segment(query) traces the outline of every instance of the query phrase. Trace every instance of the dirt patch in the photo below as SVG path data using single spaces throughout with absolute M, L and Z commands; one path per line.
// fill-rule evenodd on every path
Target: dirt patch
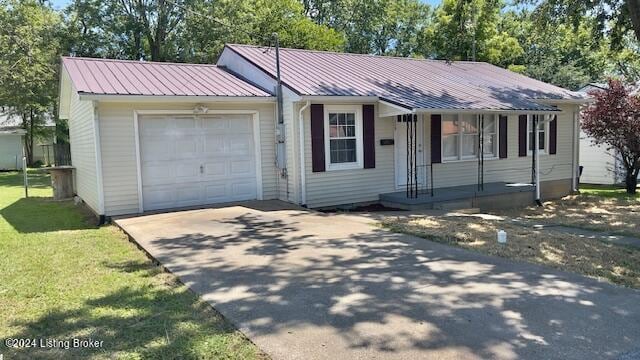
M 508 210 L 493 212 L 496 214 L 516 218 L 521 218 L 538 221 L 542 223 L 558 224 L 594 230 L 605 231 L 629 236 L 640 237 L 640 200 L 631 198 L 609 198 L 592 195 L 571 195 L 560 200 L 545 202 L 543 207 L 530 207 L 523 209 Z
M 393 231 L 409 234 L 491 255 L 541 264 L 593 277 L 605 279 L 613 283 L 640 289 L 640 249 L 605 243 L 594 239 L 589 239 L 548 229 L 535 229 L 508 223 L 508 220 L 491 220 L 461 216 L 450 216 L 452 217 L 388 218 L 383 221 L 383 225 Z M 507 244 L 497 244 L 496 234 L 499 229 L 505 230 L 509 236 Z

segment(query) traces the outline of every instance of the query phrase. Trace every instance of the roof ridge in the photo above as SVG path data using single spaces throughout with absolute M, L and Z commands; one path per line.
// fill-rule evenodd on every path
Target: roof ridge
M 170 62 L 151 61 L 141 60 L 113 59 L 105 58 L 82 57 L 69 56 L 62 56 L 62 59 L 76 60 L 93 61 L 115 62 L 124 63 L 134 64 L 153 65 L 167 65 L 190 66 L 198 66 L 220 68 L 215 64 L 188 63 Z
M 332 54 L 359 57 L 368 57 L 390 59 L 419 61 L 445 63 L 455 63 L 478 64 L 488 64 L 487 62 L 481 61 L 457 60 L 434 59 L 394 56 L 367 54 L 344 52 L 337 51 L 315 50 L 307 49 L 285 48 L 280 47 L 280 50 L 289 51 L 295 51 L 313 53 Z M 228 43 L 230 44 L 225 44 L 226 46 L 237 47 L 262 48 L 269 48 L 266 46 Z

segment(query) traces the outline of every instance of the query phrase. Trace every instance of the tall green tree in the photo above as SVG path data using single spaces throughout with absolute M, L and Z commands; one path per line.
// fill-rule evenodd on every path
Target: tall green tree
M 445 0 L 434 12 L 432 25 L 423 33 L 422 48 L 422 54 L 427 57 L 439 58 L 453 60 L 472 60 L 487 61 L 497 65 L 506 66 L 512 63 L 523 54 L 523 50 L 516 38 L 499 28 L 500 16 L 504 5 L 501 0 Z
M 640 0 L 521 0 L 520 2 L 535 6 L 536 19 L 540 22 L 544 23 L 553 22 L 553 23 L 564 22 L 568 20 L 576 25 L 586 16 L 595 18 L 598 22 L 598 31 L 593 33 L 595 36 L 602 37 L 604 33 L 609 33 L 612 37 L 612 44 L 618 48 L 622 43 L 623 38 L 628 31 L 632 31 L 635 35 L 636 40 L 640 42 Z
M 62 27 L 61 17 L 54 10 L 38 1 L 28 0 L 1 0 L 0 5 L 0 81 L 0 105 L 8 109 L 12 116 L 20 117 L 23 128 L 27 131 L 25 147 L 29 165 L 33 162 L 33 152 L 34 140 L 46 134 L 45 121 L 46 114 L 54 112 L 58 80 L 58 60 L 60 53 L 60 38 Z
M 419 35 L 428 24 L 430 7 L 418 0 L 302 0 L 306 14 L 317 23 L 331 27 L 344 34 L 345 38 L 345 48 L 347 52 L 383 55 L 408 56 L 414 55 L 419 44 Z

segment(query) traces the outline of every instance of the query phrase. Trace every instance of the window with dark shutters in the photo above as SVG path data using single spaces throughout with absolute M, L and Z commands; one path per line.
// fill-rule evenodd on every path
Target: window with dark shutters
M 508 154 L 507 155 L 508 127 L 508 117 L 505 115 L 500 115 L 499 118 L 499 158 L 507 158 Z
M 554 115 L 554 119 L 553 120 L 549 122 L 549 154 L 556 154 L 557 152 L 557 115 Z
M 325 160 L 324 127 L 324 106 L 321 104 L 311 104 L 311 137 L 312 159 L 312 172 L 325 172 Z
M 363 136 L 364 168 L 375 168 L 375 118 L 374 105 L 363 105 Z
M 518 153 L 519 157 L 527 156 L 527 139 L 528 127 L 527 114 L 522 114 L 524 115 L 519 115 L 518 138 L 518 146 L 519 150 Z
M 442 159 L 441 152 L 441 140 L 442 142 L 441 133 L 441 122 L 442 116 L 439 114 L 432 114 L 431 117 L 431 163 L 441 163 Z

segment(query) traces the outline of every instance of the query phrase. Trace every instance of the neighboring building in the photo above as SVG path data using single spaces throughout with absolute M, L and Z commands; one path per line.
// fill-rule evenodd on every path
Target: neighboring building
M 591 138 L 587 136 L 581 128 L 580 133 L 580 165 L 583 169 L 580 179 L 580 183 L 605 185 L 622 184 L 625 182 L 626 170 L 621 158 L 615 149 L 608 150 L 606 145 L 595 145 Z M 595 91 L 604 91 L 608 89 L 608 84 L 604 83 L 591 83 L 586 85 L 577 91 L 585 96 L 589 93 Z M 636 86 L 631 93 L 637 93 L 640 87 Z
M 5 169 L 22 169 L 23 148 L 25 139 L 26 131 L 22 127 L 22 122 L 20 118 L 14 115 L 8 115 L 8 111 L 0 112 L 0 133 L 5 134 L 0 142 L 0 170 Z M 44 165 L 48 165 L 52 164 L 54 159 L 53 150 L 53 144 L 55 141 L 55 123 L 50 114 L 46 114 L 45 126 L 47 135 L 34 139 L 33 162 L 39 161 Z M 15 166 L 16 156 L 17 156 L 19 164 Z M 19 152 L 15 149 L 19 148 Z
M 532 182 L 534 135 L 533 120 L 539 119 L 540 178 L 545 199 L 569 194 L 575 187 L 578 155 L 578 112 L 583 96 L 485 63 L 436 61 L 288 49 L 280 50 L 283 88 L 283 125 L 278 125 L 275 94 L 276 82 L 274 50 L 252 46 L 226 45 L 217 65 L 178 64 L 63 57 L 59 117 L 68 119 L 77 194 L 98 214 L 107 216 L 232 201 L 258 199 L 279 199 L 313 208 L 381 201 L 427 206 L 432 200 L 459 201 L 455 194 L 471 190 L 469 203 L 487 205 L 481 199 L 512 205 L 533 202 L 530 187 L 514 186 Z M 418 199 L 402 200 L 405 190 L 421 190 Z
M 0 170 L 19 170 L 23 168 L 23 152 L 24 136 L 27 132 L 19 126 L 16 126 L 6 114 L 0 113 Z

